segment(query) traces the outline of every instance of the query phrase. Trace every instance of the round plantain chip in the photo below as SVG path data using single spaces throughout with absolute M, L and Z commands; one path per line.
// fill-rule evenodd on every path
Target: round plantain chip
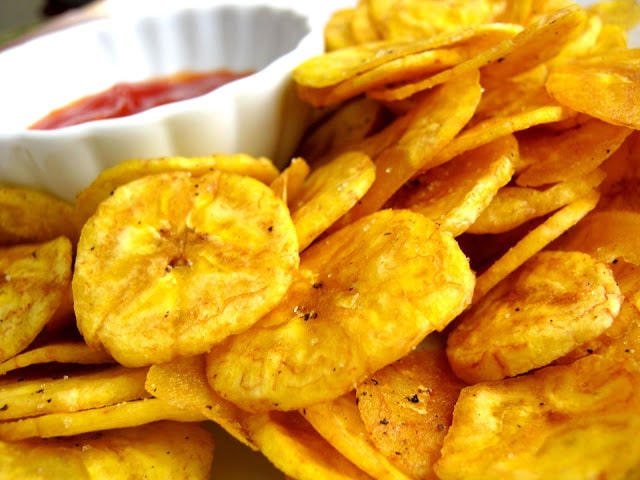
M 61 438 L 43 439 L 38 438 L 14 442 L 0 441 L 0 478 L 10 478 L 27 480 L 52 479 L 95 480 L 103 479 L 120 480 L 138 478 L 152 480 L 188 478 L 194 480 L 205 480 L 210 478 L 214 452 L 214 442 L 211 434 L 204 426 L 197 423 L 185 423 L 173 421 L 163 421 L 145 425 Z
M 497 380 L 521 374 L 546 365 L 568 353 L 581 344 L 597 337 L 610 327 L 619 312 L 623 297 L 610 268 L 605 264 L 582 252 L 560 251 L 543 251 L 534 256 L 492 289 L 461 317 L 455 328 L 450 332 L 447 342 L 447 355 L 452 368 L 458 377 L 469 383 Z
M 263 157 L 255 157 L 245 154 L 214 154 L 209 156 L 193 157 L 178 157 L 134 158 L 119 163 L 101 172 L 89 186 L 79 192 L 76 197 L 75 208 L 76 220 L 80 226 L 94 213 L 99 203 L 110 196 L 116 188 L 138 178 L 148 175 L 178 171 L 187 171 L 195 176 L 199 176 L 217 170 L 246 175 L 257 179 L 265 183 L 270 183 L 276 178 L 278 171 L 272 161 Z
M 475 279 L 466 258 L 451 235 L 438 229 L 436 224 L 422 215 L 406 210 L 381 210 L 341 229 L 306 249 L 301 256 L 300 274 L 281 303 L 250 329 L 215 346 L 207 355 L 207 376 L 212 387 L 224 398 L 249 411 L 300 409 L 312 404 L 333 399 L 347 392 L 375 371 L 407 354 L 430 332 L 444 329 L 469 303 Z
M 274 306 L 286 292 L 299 262 L 297 235 L 286 205 L 268 186 L 252 178 L 219 171 L 195 178 L 189 172 L 175 172 L 147 176 L 124 185 L 100 205 L 83 229 L 79 243 L 74 277 L 72 283 L 78 327 L 89 346 L 102 346 L 119 362 L 128 366 L 140 366 L 169 361 L 177 357 L 204 353 L 227 336 L 245 330 Z
M 45 327 L 56 315 L 66 298 L 71 279 L 72 247 L 71 242 L 65 237 L 58 238 L 44 243 L 19 245 L 0 249 L 0 320 L 0 362 L 4 362 L 25 350 Z

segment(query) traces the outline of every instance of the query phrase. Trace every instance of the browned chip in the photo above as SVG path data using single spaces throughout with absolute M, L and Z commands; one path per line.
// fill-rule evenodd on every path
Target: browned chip
M 567 251 L 543 251 L 534 256 L 492 289 L 464 314 L 448 336 L 447 355 L 455 374 L 469 383 L 494 380 L 517 375 L 546 365 L 571 351 L 583 343 L 597 337 L 610 327 L 620 309 L 623 297 L 610 268 L 587 254 Z

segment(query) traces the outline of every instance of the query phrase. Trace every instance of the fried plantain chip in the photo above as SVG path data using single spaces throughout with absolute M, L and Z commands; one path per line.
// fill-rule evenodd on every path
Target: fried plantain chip
M 315 430 L 343 455 L 366 473 L 377 479 L 386 479 L 407 480 L 411 478 L 398 469 L 387 457 L 380 452 L 372 442 L 366 429 L 357 406 L 354 392 L 350 392 L 333 400 L 305 407 L 301 413 L 308 420 Z
M 565 355 L 580 345 L 597 337 L 610 327 L 619 312 L 623 297 L 611 270 L 607 265 L 582 252 L 560 251 L 545 251 L 537 254 L 498 284 L 458 320 L 448 337 L 446 350 L 451 367 L 458 377 L 470 384 L 515 376 L 546 365 Z
M 351 34 L 356 43 L 359 44 L 377 41 L 381 39 L 380 35 L 370 15 L 369 6 L 368 2 L 358 2 L 356 6 L 353 10 L 353 14 L 350 23 Z
M 530 231 L 498 259 L 485 270 L 478 275 L 474 294 L 473 303 L 484 296 L 492 288 L 529 259 L 577 223 L 586 215 L 596 207 L 600 195 L 595 191 L 572 202 L 549 217 L 542 223 Z
M 640 83 L 637 78 L 637 72 L 640 65 L 640 49 L 617 49 L 598 55 L 591 56 L 558 66 L 550 72 L 546 84 L 549 94 L 560 103 L 580 112 L 586 113 L 596 118 L 612 124 L 636 129 L 640 128 Z
M 102 350 L 93 349 L 89 347 L 83 341 L 57 341 L 46 345 L 28 349 L 0 364 L 0 375 L 3 375 L 11 371 L 35 365 L 39 365 L 53 362 L 65 364 L 97 364 L 114 363 L 112 357 Z
M 53 319 L 66 300 L 71 279 L 72 246 L 70 240 L 64 236 L 44 243 L 19 245 L 0 248 L 0 270 L 2 277 L 0 284 L 0 320 L 0 362 L 15 356 L 29 346 L 49 321 Z
M 598 337 L 581 345 L 567 355 L 566 355 L 554 363 L 561 364 L 571 363 L 577 359 L 594 353 L 623 361 L 640 363 L 640 266 L 619 260 L 610 265 L 624 298 L 619 313 L 614 320 L 613 324 Z
M 518 146 L 515 137 L 508 135 L 487 144 L 467 152 L 441 166 L 431 169 L 411 180 L 391 198 L 387 205 L 393 208 L 406 208 L 421 213 L 434 221 L 444 230 L 456 237 L 463 233 L 477 222 L 479 218 L 501 188 L 510 181 L 514 170 L 513 163 L 518 154 Z
M 471 118 L 480 99 L 481 91 L 478 72 L 474 70 L 471 74 L 453 80 L 436 89 L 422 99 L 411 114 L 411 123 L 400 139 L 395 144 L 381 152 L 374 160 L 376 167 L 376 177 L 374 183 L 362 199 L 341 221 L 343 225 L 378 210 L 409 180 L 420 171 L 430 165 L 434 156 L 455 137 Z
M 65 371 L 65 375 L 61 377 L 37 377 L 32 379 L 12 378 L 8 377 L 0 381 L 0 390 L 3 404 L 0 413 L 0 421 L 18 419 L 53 413 L 70 413 L 150 397 L 144 388 L 145 368 L 134 369 L 113 365 L 115 366 L 99 367 L 97 371 L 76 371 L 72 368 Z
M 609 210 L 601 211 L 597 210 L 589 214 L 574 227 L 554 243 L 554 248 L 566 250 L 578 250 L 588 253 L 605 262 L 610 263 L 620 259 L 640 266 L 640 252 L 637 246 L 640 233 L 640 212 L 636 212 L 624 210 Z
M 548 214 L 590 193 L 602 182 L 606 175 L 604 171 L 597 169 L 582 177 L 575 177 L 561 182 L 542 190 L 541 189 L 513 186 L 508 186 L 501 189 L 479 216 L 474 224 L 469 226 L 468 232 L 476 234 L 494 233 L 502 233 L 516 228 L 532 220 Z
M 269 159 L 262 157 L 255 157 L 244 154 L 217 154 L 203 157 L 162 157 L 146 159 L 132 159 L 121 162 L 101 172 L 89 186 L 79 192 L 76 197 L 75 207 L 77 221 L 81 226 L 95 212 L 99 203 L 112 195 L 116 188 L 129 182 L 147 175 L 180 171 L 190 172 L 194 176 L 200 176 L 215 170 L 230 172 L 255 178 L 266 184 L 270 183 L 278 176 L 278 171 L 274 164 Z
M 223 397 L 250 411 L 301 409 L 310 404 L 330 400 L 351 390 L 354 384 L 363 380 L 377 370 L 407 354 L 430 332 L 442 329 L 467 306 L 473 290 L 474 278 L 466 258 L 451 235 L 438 229 L 434 223 L 423 216 L 406 210 L 382 210 L 345 227 L 311 246 L 302 254 L 300 274 L 281 303 L 252 328 L 217 345 L 207 355 L 207 376 L 212 387 Z
M 297 412 L 279 412 L 275 411 L 266 413 L 248 416 L 247 425 L 248 431 L 264 455 L 281 471 L 289 478 L 293 478 L 301 480 L 314 480 L 320 478 L 330 480 L 369 480 L 373 479 L 350 462 L 317 433 L 309 423 Z
M 149 368 L 145 384 L 145 389 L 155 397 L 160 399 L 179 408 L 199 412 L 208 419 L 214 421 L 238 441 L 254 450 L 259 448 L 253 441 L 244 427 L 243 422 L 247 414 L 232 404 L 219 397 L 209 386 L 206 375 L 205 358 L 201 355 L 197 356 L 181 358 L 168 363 L 153 365 Z
M 356 151 L 339 155 L 329 162 L 314 169 L 304 183 L 301 193 L 290 208 L 292 219 L 296 229 L 300 251 L 302 251 L 339 219 L 349 211 L 366 193 L 375 180 L 376 167 L 368 156 Z
M 562 9 L 553 11 L 539 18 L 514 37 L 504 40 L 493 48 L 484 51 L 472 58 L 443 71 L 417 81 L 411 81 L 387 88 L 373 89 L 366 94 L 379 100 L 391 101 L 405 99 L 456 77 L 481 68 L 484 76 L 496 78 L 506 78 L 530 70 L 554 57 L 567 42 L 571 41 L 586 21 L 588 16 L 580 6 L 574 4 Z
M 324 42 L 326 51 L 330 51 L 349 47 L 357 44 L 351 28 L 351 23 L 355 14 L 355 8 L 348 7 L 336 10 L 331 13 L 330 17 L 324 27 L 323 32 Z
M 194 178 L 186 171 L 147 176 L 121 186 L 99 208 L 84 227 L 79 243 L 72 286 L 78 327 L 90 346 L 103 347 L 119 362 L 128 366 L 140 366 L 169 361 L 176 357 L 203 353 L 227 336 L 246 329 L 274 306 L 286 292 L 299 261 L 297 235 L 287 207 L 268 186 L 254 179 L 220 171 Z
M 433 465 L 440 456 L 440 448 L 451 423 L 455 403 L 464 384 L 453 375 L 443 350 L 422 350 L 418 349 L 392 364 L 380 370 L 357 387 L 358 408 L 363 422 L 372 442 L 389 460 L 411 478 L 434 478 Z
M 71 478 L 75 480 L 120 480 L 139 478 L 163 480 L 169 478 L 187 478 L 195 480 L 206 480 L 210 478 L 214 451 L 214 444 L 210 433 L 199 424 L 164 421 L 138 427 L 91 433 L 68 438 L 23 440 L 18 442 L 0 442 L 0 477 L 30 480 Z
M 620 26 L 625 30 L 630 30 L 635 27 L 640 23 L 640 5 L 634 0 L 605 0 L 594 3 L 588 7 L 589 12 L 602 19 L 604 23 Z
M 378 26 L 382 36 L 388 39 L 415 39 L 428 38 L 444 32 L 457 31 L 462 28 L 490 23 L 499 14 L 502 7 L 501 2 L 489 0 L 454 0 L 443 2 L 436 0 L 397 0 L 392 2 L 376 1 L 369 3 L 376 3 L 375 7 L 371 8 L 374 24 Z
M 0 189 L 0 246 L 6 246 L 27 243 L 39 243 L 49 241 L 61 236 L 67 237 L 74 245 L 79 235 L 79 226 L 74 222 L 73 205 L 50 194 L 31 189 L 16 187 L 5 187 Z
M 79 435 L 85 433 L 144 425 L 163 420 L 169 420 L 183 422 L 200 422 L 206 420 L 204 416 L 196 412 L 175 407 L 157 398 L 146 398 L 139 400 L 127 401 L 98 408 L 94 408 L 67 413 L 53 413 L 10 421 L 0 422 L 0 439 L 14 441 L 37 437 L 44 438 Z
M 537 131 L 528 131 L 519 136 L 521 157 L 522 163 L 527 166 L 516 178 L 516 184 L 520 186 L 540 186 L 573 179 L 587 174 L 597 168 L 614 152 L 620 147 L 626 138 L 632 131 L 627 128 L 609 124 L 596 119 L 590 119 L 573 129 L 549 135 L 549 132 Z
M 280 198 L 289 206 L 295 202 L 302 192 L 304 183 L 310 172 L 310 168 L 307 162 L 303 158 L 297 157 L 292 159 L 290 163 L 269 185 L 279 199 Z
M 310 127 L 297 149 L 297 154 L 315 165 L 316 160 L 339 149 L 344 149 L 369 136 L 378 126 L 382 124 L 385 111 L 381 104 L 365 97 L 359 97 L 343 103 L 334 110 L 324 116 L 316 123 Z
M 423 78 L 453 67 L 479 55 L 504 40 L 513 37 L 522 30 L 520 26 L 509 24 L 487 24 L 477 26 L 471 37 L 455 44 L 408 54 L 399 58 L 395 58 L 361 73 L 352 76 L 331 87 L 327 87 L 316 92 L 315 99 L 322 99 L 320 105 L 330 105 L 354 98 L 363 93 L 400 82 L 406 82 Z
M 436 474 L 443 480 L 499 478 L 503 479 L 528 478 L 633 478 L 640 463 L 640 440 L 636 433 L 640 425 L 640 397 L 637 392 L 640 372 L 623 363 L 592 355 L 565 366 L 546 367 L 533 374 L 497 382 L 485 382 L 464 388 L 456 404 L 452 425 L 445 439 L 440 460 L 435 465 Z
M 510 115 L 486 118 L 476 123 L 473 121 L 446 145 L 430 160 L 422 167 L 421 172 L 439 166 L 468 151 L 474 149 L 505 136 L 539 125 L 562 121 L 574 115 L 559 105 L 533 106 L 522 111 Z

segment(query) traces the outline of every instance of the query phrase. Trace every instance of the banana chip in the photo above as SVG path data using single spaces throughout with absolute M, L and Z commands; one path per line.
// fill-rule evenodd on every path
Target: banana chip
M 542 217 L 555 211 L 591 193 L 604 179 L 606 175 L 602 170 L 597 169 L 582 177 L 575 177 L 543 189 L 509 186 L 502 188 L 467 231 L 474 234 L 501 233 L 512 230 L 534 219 Z
M 398 468 L 412 478 L 434 478 L 433 465 L 440 456 L 440 449 L 452 421 L 453 410 L 460 391 L 466 385 L 453 375 L 443 349 L 415 350 L 400 360 L 380 370 L 357 387 L 357 406 L 369 437 L 375 446 Z
M 637 72 L 640 65 L 640 49 L 618 49 L 599 56 L 589 57 L 559 66 L 550 72 L 546 84 L 550 95 L 560 102 L 580 112 L 586 113 L 611 124 L 629 127 L 636 129 L 640 128 L 640 83 L 637 77 Z
M 576 224 L 591 211 L 595 208 L 600 197 L 597 191 L 592 191 L 591 193 L 570 203 L 549 217 L 521 238 L 500 257 L 485 270 L 478 275 L 474 295 L 474 304 L 496 285 L 511 273 L 516 270 L 528 260 L 567 231 Z
M 41 377 L 19 381 L 14 378 L 8 378 L 0 382 L 0 394 L 3 404 L 0 413 L 0 421 L 20 419 L 55 413 L 69 413 L 116 404 L 122 402 L 150 397 L 144 387 L 146 368 L 132 369 L 115 365 L 102 368 L 95 372 L 68 372 L 61 378 L 49 378 Z
M 36 243 L 49 241 L 61 236 L 67 237 L 75 244 L 79 235 L 79 229 L 74 220 L 72 204 L 47 193 L 29 189 L 16 187 L 5 187 L 0 189 L 0 245 L 4 246 L 28 243 Z
M 302 413 L 316 431 L 344 456 L 365 472 L 377 479 L 386 479 L 407 480 L 411 478 L 398 469 L 372 442 L 366 429 L 357 406 L 355 395 L 351 392 L 331 401 L 317 404 L 306 407 Z
M 99 208 L 83 229 L 78 246 L 73 286 L 78 327 L 90 346 L 103 347 L 119 362 L 128 366 L 140 366 L 166 362 L 178 357 L 203 353 L 228 336 L 243 331 L 271 309 L 286 292 L 299 261 L 296 231 L 286 206 L 268 186 L 254 179 L 220 171 L 216 171 L 199 177 L 194 177 L 186 171 L 147 176 L 121 186 Z
M 28 349 L 0 364 L 0 376 L 12 371 L 34 365 L 39 365 L 52 363 L 69 364 L 99 364 L 112 363 L 115 361 L 107 353 L 101 350 L 96 350 L 89 347 L 82 341 L 58 341 L 45 345 Z
M 271 160 L 261 157 L 254 157 L 244 154 L 217 154 L 203 157 L 162 157 L 146 159 L 132 159 L 121 162 L 101 172 L 89 186 L 79 192 L 76 197 L 75 208 L 77 221 L 81 226 L 95 212 L 99 203 L 110 196 L 117 187 L 147 175 L 180 171 L 190 172 L 194 176 L 200 176 L 215 170 L 230 172 L 249 176 L 267 184 L 273 181 L 279 173 Z
M 298 412 L 277 412 L 277 411 L 250 416 L 247 425 L 250 434 L 259 447 L 261 452 L 281 471 L 289 478 L 305 480 L 321 479 L 332 480 L 370 480 L 374 479 L 350 462 L 314 430 L 312 426 Z
M 640 423 L 640 397 L 635 394 L 640 377 L 639 371 L 619 362 L 592 355 L 565 366 L 546 367 L 533 374 L 497 382 L 480 383 L 463 389 L 454 409 L 453 423 L 443 445 L 442 456 L 435 465 L 435 471 L 442 480 L 459 480 L 492 478 L 511 479 L 521 478 L 520 472 L 530 478 L 632 478 L 636 475 L 640 456 L 640 439 L 637 434 Z
M 474 229 L 485 214 L 487 207 L 493 203 L 500 189 L 511 180 L 514 170 L 513 165 L 518 155 L 518 145 L 514 136 L 508 135 L 464 153 L 458 157 L 438 167 L 426 171 L 409 182 L 390 199 L 388 206 L 395 208 L 407 208 L 420 213 L 435 221 L 441 228 L 456 237 L 473 227 Z
M 258 446 L 254 444 L 244 426 L 244 420 L 247 414 L 232 404 L 219 397 L 209 386 L 206 375 L 205 358 L 200 356 L 188 357 L 157 365 L 153 365 L 149 369 L 145 383 L 146 390 L 155 397 L 182 409 L 198 412 L 221 426 L 238 441 L 257 451 Z
M 21 352 L 30 345 L 37 336 L 55 316 L 66 300 L 71 280 L 72 246 L 70 240 L 64 236 L 44 243 L 19 245 L 0 249 L 0 270 L 2 277 L 0 284 L 0 296 L 2 300 L 0 308 L 0 361 L 5 361 Z
M 302 192 L 290 207 L 292 219 L 297 232 L 299 247 L 301 251 L 307 247 L 333 224 L 344 215 L 363 197 L 375 180 L 375 166 L 369 157 L 359 152 L 347 152 L 336 157 L 329 162 L 314 169 L 304 183 Z
M 545 251 L 537 254 L 495 287 L 459 319 L 447 339 L 447 355 L 452 368 L 457 376 L 469 383 L 496 380 L 517 375 L 547 365 L 584 343 L 597 337 L 610 327 L 619 312 L 623 297 L 609 266 L 582 252 L 558 251 Z
M 124 480 L 134 478 L 157 480 L 188 478 L 194 480 L 208 480 L 211 474 L 214 446 L 211 434 L 200 424 L 164 421 L 133 428 L 128 428 L 55 439 L 33 439 L 16 442 L 0 442 L 0 477 L 26 480 L 67 478 L 75 480 Z
M 223 397 L 249 411 L 291 410 L 334 398 L 347 392 L 373 372 L 407 354 L 430 332 L 442 329 L 468 305 L 475 281 L 467 260 L 450 234 L 441 231 L 427 217 L 405 210 L 382 210 L 341 229 L 305 250 L 301 258 L 301 274 L 281 303 L 252 328 L 217 345 L 207 355 L 207 376 L 212 387 Z
M 156 398 L 146 398 L 139 400 L 126 401 L 98 408 L 93 408 L 66 413 L 62 412 L 53 413 L 10 421 L 0 422 L 0 439 L 14 441 L 37 437 L 42 438 L 67 437 L 87 433 L 139 426 L 160 421 L 167 420 L 182 422 L 201 422 L 207 419 L 199 413 L 178 408 Z
M 528 165 L 523 172 L 517 175 L 516 184 L 520 186 L 541 186 L 574 179 L 587 174 L 599 166 L 614 152 L 618 149 L 631 132 L 628 128 L 608 124 L 596 119 L 590 119 L 574 128 L 550 136 L 541 132 L 533 132 L 526 135 L 521 135 L 520 142 L 521 146 L 520 150 L 522 163 Z

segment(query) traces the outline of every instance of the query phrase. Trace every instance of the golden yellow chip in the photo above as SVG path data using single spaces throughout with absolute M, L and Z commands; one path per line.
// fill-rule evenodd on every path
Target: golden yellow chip
M 451 423 L 455 403 L 464 384 L 454 376 L 447 362 L 446 356 L 442 350 L 415 350 L 405 357 L 375 373 L 372 377 L 357 387 L 357 405 L 366 429 L 373 443 L 389 460 L 411 478 L 430 478 L 434 476 L 433 465 L 440 456 L 440 448 Z
M 335 86 L 346 80 L 392 61 L 411 55 L 436 49 L 455 46 L 465 42 L 470 42 L 475 38 L 482 44 L 491 44 L 503 36 L 511 37 L 521 28 L 516 25 L 494 24 L 475 24 L 417 40 L 376 41 L 335 50 L 315 56 L 303 62 L 294 69 L 293 77 L 300 90 L 302 98 L 318 106 L 329 104 L 324 100 L 320 101 L 326 92 L 321 89 Z M 479 64 L 465 71 L 475 70 L 483 64 Z M 452 76 L 438 83 L 442 83 L 452 78 Z
M 72 245 L 65 236 L 44 243 L 20 245 L 0 248 L 0 270 L 2 277 L 0 284 L 0 319 L 0 361 L 4 361 L 16 355 L 28 347 L 46 325 L 56 314 L 66 299 L 71 279 Z
M 334 11 L 331 15 L 325 26 L 323 31 L 324 35 L 325 51 L 331 51 L 352 46 L 357 43 L 353 36 L 351 28 L 351 22 L 355 13 L 355 8 L 345 8 Z
M 603 0 L 593 4 L 588 7 L 589 12 L 601 18 L 604 23 L 619 26 L 626 30 L 630 30 L 635 27 L 640 23 L 640 6 L 636 0 Z
M 504 40 L 493 48 L 484 51 L 474 57 L 455 66 L 421 80 L 405 83 L 387 88 L 374 89 L 366 93 L 373 98 L 388 101 L 405 99 L 456 77 L 481 68 L 484 76 L 496 78 L 506 78 L 529 70 L 549 60 L 561 50 L 563 45 L 570 41 L 588 19 L 585 11 L 576 4 L 563 9 L 555 11 L 541 17 L 514 37 Z
M 146 369 L 131 369 L 119 366 L 110 366 L 89 372 L 66 370 L 63 378 L 53 378 L 39 377 L 22 381 L 8 377 L 0 381 L 0 396 L 2 402 L 0 414 L 0 421 L 17 419 L 47 414 L 65 412 L 69 413 L 116 404 L 121 402 L 151 397 L 144 388 Z
M 519 136 L 521 163 L 528 166 L 522 172 L 517 175 L 516 184 L 522 186 L 541 186 L 569 180 L 585 175 L 601 165 L 608 157 L 620 147 L 631 131 L 627 128 L 609 124 L 596 119 L 591 119 L 580 124 L 576 128 L 561 132 L 556 132 L 552 135 L 541 130 L 533 132 L 525 132 Z
M 409 180 L 421 170 L 427 167 L 435 156 L 454 138 L 471 118 L 480 99 L 482 88 L 479 82 L 479 73 L 475 71 L 467 75 L 453 80 L 432 91 L 429 95 L 425 96 L 410 114 L 410 123 L 407 129 L 397 142 L 383 151 L 375 158 L 376 176 L 374 183 L 363 198 L 348 214 L 343 220 L 343 225 L 378 210 Z
M 294 203 L 290 206 L 291 216 L 297 232 L 299 248 L 301 252 L 354 206 L 365 194 L 375 180 L 376 167 L 368 156 L 356 151 L 342 154 L 322 166 L 315 168 L 304 183 L 302 191 Z
M 409 54 L 402 57 L 393 59 L 359 74 L 351 76 L 331 88 L 325 89 L 317 94 L 314 98 L 322 98 L 322 105 L 330 105 L 356 97 L 360 94 L 380 87 L 398 82 L 406 82 L 434 74 L 464 62 L 482 53 L 505 39 L 511 38 L 521 31 L 521 26 L 506 24 L 486 24 L 478 27 L 474 30 L 472 36 L 454 44 Z
M 553 69 L 549 74 L 546 85 L 550 95 L 560 103 L 578 111 L 615 125 L 625 126 L 636 129 L 640 128 L 640 82 L 637 77 L 637 72 L 640 65 L 640 49 L 617 49 L 561 65 Z
M 455 407 L 453 423 L 445 439 L 441 457 L 435 466 L 436 474 L 443 480 L 498 478 L 516 478 L 516 474 L 530 478 L 634 478 L 640 461 L 640 439 L 636 433 L 640 425 L 640 398 L 637 394 L 640 371 L 618 362 L 594 354 L 566 366 L 546 367 L 533 374 L 497 382 L 480 383 L 463 389 Z
M 605 173 L 598 169 L 582 177 L 577 176 L 544 189 L 539 189 L 514 186 L 508 186 L 501 189 L 478 218 L 476 222 L 467 229 L 469 233 L 480 234 L 505 232 L 516 228 L 534 219 L 548 214 L 592 192 L 604 179 Z
M 330 401 L 308 406 L 302 412 L 304 416 L 321 436 L 338 451 L 362 470 L 376 479 L 384 478 L 400 480 L 408 480 L 412 478 L 405 474 L 392 463 L 371 441 L 367 432 L 356 403 L 355 395 L 351 392 Z
M 14 441 L 37 437 L 44 438 L 79 435 L 85 433 L 138 426 L 165 420 L 170 420 L 182 422 L 200 422 L 206 420 L 204 416 L 194 411 L 182 409 L 176 407 L 156 398 L 146 398 L 139 400 L 126 401 L 112 405 L 67 413 L 53 413 L 10 421 L 0 422 L 0 439 Z
M 498 284 L 458 320 L 447 341 L 447 356 L 455 374 L 469 384 L 515 376 L 542 367 L 567 354 L 580 345 L 597 337 L 610 327 L 619 312 L 623 297 L 610 268 L 605 264 L 582 252 L 560 251 L 545 251 L 537 254 Z
M 640 251 L 638 247 L 640 231 L 640 212 L 636 212 L 624 210 L 606 210 L 604 211 L 594 211 L 588 215 L 554 244 L 554 248 L 566 250 L 579 250 L 590 254 L 604 262 L 610 263 L 620 259 L 640 266 Z
M 301 195 L 305 181 L 310 173 L 310 168 L 307 162 L 303 158 L 297 157 L 292 159 L 290 163 L 269 185 L 277 197 L 281 199 L 289 206 Z
M 372 478 L 350 462 L 317 433 L 309 423 L 298 412 L 273 412 L 250 416 L 247 427 L 251 436 L 259 447 L 260 451 L 288 478 L 303 479 L 312 479 L 319 478 L 329 480 L 372 480 Z
M 467 306 L 474 287 L 474 276 L 464 255 L 451 235 L 438 229 L 434 223 L 423 216 L 406 210 L 382 210 L 345 227 L 311 246 L 301 256 L 301 278 L 295 281 L 281 303 L 252 328 L 217 345 L 207 355 L 207 376 L 211 385 L 221 396 L 250 411 L 299 409 L 311 404 L 332 399 L 351 390 L 354 384 L 363 380 L 377 370 L 407 354 L 430 332 L 442 329 Z
M 145 389 L 155 397 L 179 408 L 198 412 L 208 419 L 214 421 L 237 440 L 252 449 L 257 450 L 258 446 L 254 444 L 244 427 L 243 422 L 247 414 L 223 399 L 213 392 L 207 381 L 204 356 L 198 356 L 181 358 L 168 363 L 153 365 L 149 368 L 145 384 Z
M 567 355 L 558 360 L 557 364 L 570 363 L 586 355 L 597 354 L 623 361 L 640 363 L 640 266 L 619 260 L 610 265 L 621 291 L 625 298 L 621 306 L 620 312 L 614 320 L 613 324 L 598 337 L 581 345 Z
M 194 480 L 206 480 L 210 478 L 214 453 L 214 445 L 211 433 L 199 424 L 164 421 L 138 427 L 119 429 L 64 438 L 50 439 L 33 439 L 16 442 L 0 442 L 0 478 L 29 480 L 42 479 L 105 480 L 124 480 L 134 478 L 157 480 L 188 478 Z
M 478 148 L 464 153 L 459 157 L 445 164 L 430 170 L 408 182 L 387 204 L 394 208 L 407 208 L 420 213 L 435 221 L 441 228 L 456 237 L 463 233 L 476 222 L 481 214 L 492 201 L 500 188 L 510 181 L 514 170 L 512 165 L 518 154 L 518 146 L 515 137 L 507 135 Z
M 319 120 L 317 124 L 312 125 L 302 140 L 296 152 L 307 161 L 315 165 L 317 160 L 337 149 L 348 148 L 365 138 L 381 124 L 385 109 L 378 103 L 365 97 L 359 97 L 351 101 L 345 102 Z
M 0 364 L 0 376 L 12 371 L 34 365 L 39 365 L 49 363 L 76 364 L 97 364 L 112 363 L 115 361 L 107 353 L 101 350 L 96 350 L 89 347 L 82 341 L 59 341 L 27 350 L 1 363 Z
M 252 178 L 220 171 L 193 178 L 187 171 L 147 176 L 121 186 L 99 208 L 84 227 L 79 243 L 72 286 L 78 326 L 89 346 L 103 347 L 119 362 L 128 366 L 140 366 L 169 361 L 176 357 L 203 353 L 225 337 L 244 330 L 272 308 L 286 292 L 299 261 L 296 231 L 286 206 L 268 186 Z
M 422 171 L 439 166 L 461 154 L 500 138 L 535 126 L 557 122 L 571 117 L 572 113 L 558 105 L 534 106 L 530 109 L 505 116 L 501 116 L 483 119 L 477 123 L 473 123 L 469 125 L 446 145 L 431 159 L 422 167 Z
M 371 8 L 375 24 L 379 26 L 382 37 L 390 39 L 415 39 L 428 38 L 441 33 L 451 31 L 456 31 L 463 27 L 489 23 L 499 14 L 502 6 L 500 2 L 489 0 L 452 0 L 445 2 L 434 0 L 397 0 L 392 2 L 388 1 L 371 1 L 376 5 Z
M 121 162 L 101 172 L 91 184 L 77 194 L 75 205 L 77 221 L 82 225 L 95 211 L 100 202 L 112 195 L 116 188 L 131 181 L 147 175 L 179 171 L 188 171 L 194 176 L 200 176 L 215 170 L 223 171 L 245 175 L 255 178 L 266 184 L 270 183 L 278 176 L 278 170 L 269 159 L 262 157 L 255 157 L 244 154 L 216 154 L 202 157 L 164 157 L 145 159 L 132 159 Z
M 600 195 L 595 191 L 583 197 L 578 199 L 564 207 L 549 217 L 542 223 L 530 231 L 478 276 L 473 300 L 474 304 L 502 280 L 553 241 L 576 224 L 596 206 Z
M 355 75 L 360 74 L 387 62 L 404 56 L 437 47 L 439 39 L 431 39 L 418 42 L 391 42 L 379 41 L 335 50 L 309 58 L 296 67 L 293 72 L 293 78 L 298 86 L 315 89 L 333 86 Z
M 350 27 L 352 36 L 356 43 L 360 44 L 369 42 L 373 42 L 381 39 L 380 35 L 370 16 L 369 6 L 367 2 L 358 2 L 356 6 L 353 10 L 353 15 L 350 22 Z
M 30 189 L 15 187 L 0 188 L 0 245 L 5 246 L 26 243 L 35 243 L 49 241 L 61 236 L 65 236 L 75 243 L 79 234 L 79 229 L 73 218 L 73 205 L 63 200 L 46 193 Z

